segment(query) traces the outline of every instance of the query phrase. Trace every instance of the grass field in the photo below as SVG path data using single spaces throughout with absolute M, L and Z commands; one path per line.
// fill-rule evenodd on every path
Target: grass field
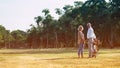
M 87 48 L 84 53 L 84 58 L 80 59 L 77 58 L 77 49 L 71 48 L 65 48 L 63 49 L 18 49 L 18 50 L 16 49 L 0 50 L 0 68 L 120 68 L 120 49 L 102 49 L 100 50 L 98 55 L 97 58 L 86 58 L 88 57 L 88 53 Z

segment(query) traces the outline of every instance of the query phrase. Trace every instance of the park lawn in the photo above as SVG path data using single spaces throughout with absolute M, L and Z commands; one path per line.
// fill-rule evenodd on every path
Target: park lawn
M 63 48 L 61 49 L 1 49 L 0 52 L 0 68 L 120 68 L 120 49 L 100 49 L 99 53 L 97 57 L 98 58 L 86 58 L 88 57 L 88 53 L 87 49 L 85 49 L 84 54 L 84 58 L 80 59 L 77 58 L 77 49 L 73 48 Z

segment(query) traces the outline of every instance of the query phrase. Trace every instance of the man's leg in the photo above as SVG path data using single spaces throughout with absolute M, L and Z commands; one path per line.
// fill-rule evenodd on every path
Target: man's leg
M 92 52 L 93 48 L 91 47 L 93 46 L 92 43 L 92 39 L 91 37 L 88 41 L 88 45 L 89 51 L 89 58 L 93 57 L 92 56 Z

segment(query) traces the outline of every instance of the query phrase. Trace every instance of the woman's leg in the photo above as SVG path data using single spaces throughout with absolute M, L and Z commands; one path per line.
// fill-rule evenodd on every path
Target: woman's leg
M 84 46 L 83 44 L 80 44 L 78 51 L 78 57 L 82 56 L 80 57 L 83 58 L 83 54 Z
M 81 44 L 81 58 L 83 58 L 83 54 L 84 48 L 84 44 Z
M 78 53 L 78 58 L 80 58 L 80 51 L 81 53 L 80 49 L 80 45 L 79 44 Z

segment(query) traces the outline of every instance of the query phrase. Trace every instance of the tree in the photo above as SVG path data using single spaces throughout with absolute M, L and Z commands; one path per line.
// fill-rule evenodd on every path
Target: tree
M 63 14 L 62 13 L 62 10 L 58 8 L 54 9 L 57 11 L 55 13 L 59 15 Z
M 83 4 L 83 2 L 79 1 L 75 1 L 74 3 L 75 7 L 81 7 Z
M 50 9 L 45 9 L 41 11 L 45 14 L 46 17 L 48 15 L 50 11 L 48 10 Z
M 38 35 L 37 31 L 38 32 L 36 27 L 32 24 L 30 25 L 31 27 L 27 32 L 28 34 L 27 41 L 29 44 L 30 48 L 38 48 L 38 44 L 37 46 L 38 42 L 37 43 L 38 40 L 37 39 L 39 38 Z
M 63 8 L 65 12 L 65 14 L 66 14 L 72 11 L 73 7 L 74 6 L 69 5 L 65 5 Z
M 6 45 L 6 30 L 4 26 L 0 25 L 0 44 L 1 46 L 0 47 L 5 47 Z
M 39 29 L 39 25 L 42 20 L 42 17 L 40 16 L 38 16 L 34 18 L 36 21 L 38 27 Z
M 24 47 L 25 42 L 27 38 L 27 33 L 21 30 L 15 30 L 11 32 L 12 37 L 13 35 L 14 41 L 14 47 L 13 45 L 14 48 L 18 47 L 19 48 Z
M 116 45 L 120 45 L 120 42 L 119 44 L 117 40 L 120 38 L 119 36 L 119 32 L 120 28 L 119 29 L 120 23 L 119 25 L 120 19 L 120 1 L 118 0 L 110 0 L 108 8 L 109 12 L 109 16 L 108 16 L 110 24 L 109 23 L 110 27 L 111 27 L 109 33 L 110 31 L 109 40 L 109 44 L 111 47 L 112 48 Z
M 45 30 L 46 32 L 47 38 L 47 42 L 46 47 L 48 47 L 49 41 L 49 31 L 48 30 L 50 23 L 51 22 L 53 17 L 49 14 L 49 9 L 45 9 L 41 12 L 43 12 L 45 16 L 45 19 L 43 21 L 43 28 L 47 29 Z

